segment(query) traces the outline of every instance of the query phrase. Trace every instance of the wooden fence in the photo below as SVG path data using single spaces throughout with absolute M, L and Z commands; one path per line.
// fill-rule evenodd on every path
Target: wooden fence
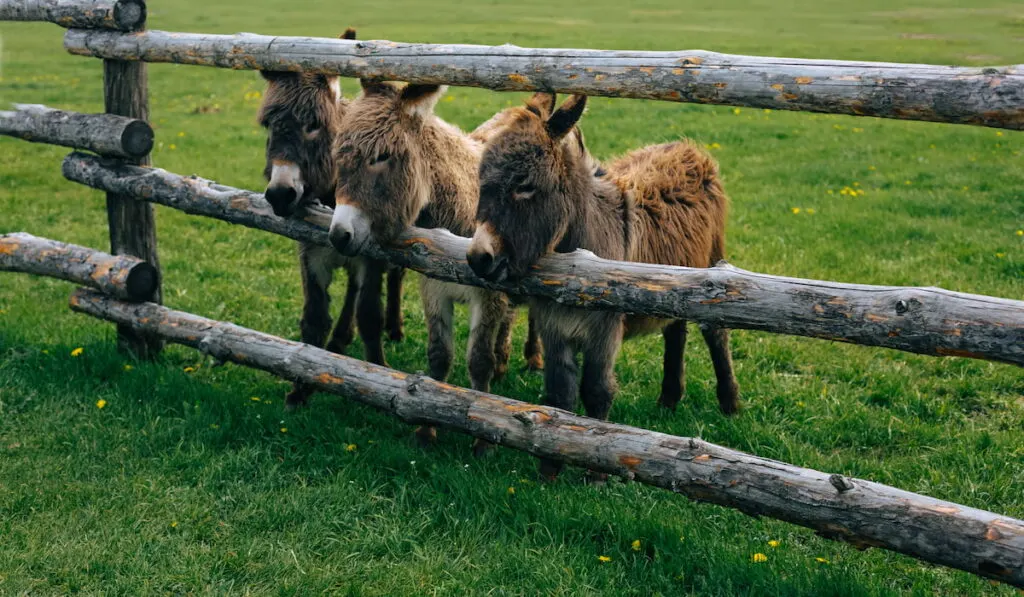
M 92 150 L 103 157 L 75 152 L 66 158 L 63 169 L 67 179 L 106 191 L 112 255 L 21 234 L 0 236 L 0 268 L 58 277 L 100 290 L 75 292 L 71 308 L 118 324 L 120 344 L 140 356 L 155 356 L 165 340 L 191 346 L 219 358 L 299 380 L 374 406 L 406 421 L 444 426 L 539 456 L 551 456 L 707 501 L 813 528 L 824 536 L 864 547 L 880 547 L 1024 587 L 1024 522 L 868 482 L 809 470 L 736 452 L 692 438 L 681 438 L 580 417 L 563 411 L 514 401 L 400 373 L 243 328 L 162 307 L 152 203 L 325 245 L 330 210 L 312 208 L 303 220 L 276 218 L 261 195 L 147 167 L 153 132 L 148 126 L 147 61 L 252 69 L 296 70 L 505 90 L 535 90 L 836 113 L 1024 129 L 1024 67 L 972 68 L 731 56 L 702 51 L 634 52 L 417 44 L 241 35 L 230 36 L 144 31 L 146 7 L 142 0 L 0 0 L 0 20 L 44 20 L 68 27 L 64 46 L 74 54 L 104 58 L 105 115 L 82 115 L 31 105 L 0 113 L 0 134 Z M 607 261 L 584 252 L 545 258 L 533 274 L 514 286 L 488 284 L 475 277 L 465 263 L 466 240 L 441 231 L 411 229 L 392 247 L 368 247 L 370 254 L 444 280 L 547 298 L 569 305 L 715 323 L 723 326 L 816 337 L 940 356 L 963 356 L 1024 365 L 1024 302 L 924 288 L 880 287 L 778 277 L 743 271 L 724 263 L 707 270 Z

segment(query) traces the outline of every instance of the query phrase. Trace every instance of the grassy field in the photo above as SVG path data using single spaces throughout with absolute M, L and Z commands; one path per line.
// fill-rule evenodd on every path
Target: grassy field
M 575 470 L 554 485 L 537 485 L 532 458 L 502 449 L 484 461 L 471 460 L 468 438 L 447 433 L 430 453 L 414 447 L 408 427 L 337 397 L 322 395 L 302 414 L 282 415 L 285 381 L 234 366 L 213 368 L 198 353 L 175 346 L 157 363 L 130 362 L 114 350 L 112 327 L 67 311 L 67 284 L 3 273 L 0 283 L 0 594 L 396 594 L 1011 595 L 1013 590 L 897 555 L 828 542 L 803 529 L 616 481 L 603 488 L 586 487 Z M 600 157 L 687 135 L 707 144 L 720 161 L 733 206 L 729 230 L 731 262 L 753 271 L 863 283 L 921 285 L 1021 299 L 1024 286 L 1024 134 L 977 128 L 598 98 L 583 121 L 588 141 Z M 674 415 L 657 412 L 661 339 L 652 337 L 627 345 L 617 366 L 621 392 L 610 417 L 616 421 L 710 441 L 803 466 L 842 472 L 992 511 L 1024 518 L 1024 378 L 1019 368 L 739 331 L 732 343 L 745 409 L 731 420 L 718 414 L 707 349 L 692 335 L 686 401 Z M 363 38 L 626 49 L 704 49 L 747 54 L 961 64 L 1024 63 L 1024 6 L 1009 0 L 930 1 L 748 0 L 555 3 L 526 0 L 514 3 L 403 0 L 365 5 L 330 2 L 150 2 L 152 29 L 332 36 L 354 24 Z M 157 208 L 167 305 L 296 339 L 301 297 L 293 243 L 282 238 Z M 150 71 L 156 166 L 261 190 L 263 136 L 254 121 L 262 84 L 256 73 L 154 64 Z M 66 150 L 0 138 L 0 232 L 23 231 L 100 248 L 108 247 L 102 195 L 62 180 L 59 163 Z M 101 62 L 65 55 L 56 25 L 3 24 L 0 102 L 32 102 L 91 112 L 102 108 Z M 438 108 L 442 116 L 467 129 L 523 96 L 453 88 Z M 405 302 L 409 339 L 387 348 L 392 366 L 409 371 L 426 369 L 424 325 L 412 275 Z M 501 395 L 539 402 L 542 378 L 515 373 L 494 388 Z M 452 381 L 469 383 L 461 355 Z

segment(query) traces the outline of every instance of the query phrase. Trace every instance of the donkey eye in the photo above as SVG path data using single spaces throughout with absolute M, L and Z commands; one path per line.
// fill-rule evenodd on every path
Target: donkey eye
M 534 194 L 536 188 L 531 184 L 525 183 L 519 185 L 515 188 L 514 193 L 517 198 L 523 199 L 528 198 Z
M 377 156 L 370 160 L 369 165 L 373 166 L 382 164 L 390 159 L 391 155 L 387 152 L 380 152 Z
M 321 127 L 311 126 L 304 126 L 303 129 L 304 136 L 308 139 L 313 139 L 317 137 L 320 133 L 322 129 Z

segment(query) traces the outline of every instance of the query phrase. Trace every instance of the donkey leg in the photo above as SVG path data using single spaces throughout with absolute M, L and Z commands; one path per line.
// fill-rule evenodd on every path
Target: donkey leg
M 361 284 L 359 278 L 361 274 L 358 267 L 347 267 L 347 284 L 343 307 L 330 339 L 327 344 L 327 350 L 342 355 L 354 339 L 355 329 L 355 309 Z
M 587 342 L 583 349 L 583 369 L 580 395 L 586 411 L 587 416 L 600 420 L 607 420 L 617 389 L 617 384 L 614 373 L 614 364 L 621 345 L 622 333 L 622 316 L 616 316 L 605 325 L 598 326 L 588 335 Z M 588 481 L 597 484 L 605 484 L 608 474 L 591 470 L 587 474 Z
M 729 330 L 713 326 L 701 326 L 702 333 L 708 346 L 715 371 L 717 382 L 717 395 L 721 411 L 727 415 L 737 412 L 739 405 L 739 388 L 734 374 L 729 341 Z
M 499 380 L 507 373 L 512 347 L 512 332 L 517 316 L 517 311 L 515 306 L 510 303 L 507 308 L 503 316 L 499 325 L 494 343 L 495 364 L 493 378 L 495 380 Z
M 658 402 L 660 406 L 674 411 L 685 392 L 685 361 L 684 356 L 687 337 L 687 322 L 683 320 L 678 320 L 665 327 L 662 332 L 664 340 L 663 371 L 662 389 Z
M 402 302 L 402 287 L 406 269 L 397 267 L 389 267 L 387 272 L 386 327 L 391 341 L 400 341 L 404 338 Z
M 383 317 L 381 300 L 384 268 L 386 264 L 376 261 L 366 260 L 360 280 L 359 291 L 356 308 L 356 314 L 358 330 L 364 345 L 364 356 L 367 361 L 380 365 L 387 366 L 383 348 Z
M 544 371 L 545 379 L 545 404 L 573 412 L 578 392 L 578 368 L 575 357 L 575 351 L 567 339 L 555 334 L 548 334 L 543 338 L 547 356 L 547 365 Z M 542 479 L 550 481 L 555 480 L 565 465 L 560 459 L 540 458 L 539 473 Z
M 528 313 L 528 330 L 527 339 L 524 348 L 524 357 L 527 362 L 526 369 L 529 371 L 539 371 L 544 369 L 543 346 L 538 330 L 535 316 L 531 307 Z
M 474 294 L 470 307 L 471 314 L 469 339 L 467 347 L 467 360 L 472 389 L 484 392 L 490 392 L 490 383 L 498 362 L 495 353 L 496 336 L 500 328 L 507 323 L 508 315 L 512 310 L 505 295 L 499 293 L 479 291 Z M 486 440 L 478 439 L 473 442 L 473 452 L 476 457 L 483 457 L 493 445 Z
M 325 253 L 317 246 L 300 243 L 299 248 L 300 271 L 304 298 L 303 312 L 300 324 L 301 342 L 322 348 L 331 328 L 328 287 L 331 281 L 332 269 L 324 265 Z M 294 381 L 292 390 L 287 395 L 285 401 L 285 410 L 291 410 L 306 405 L 309 398 L 315 391 L 314 387 Z
M 453 358 L 453 332 L 452 328 L 454 304 L 452 298 L 446 294 L 444 284 L 422 276 L 420 288 L 424 315 L 428 328 L 428 348 L 427 353 L 430 377 L 439 381 L 445 381 L 449 375 Z M 425 447 L 431 445 L 436 439 L 436 431 L 433 427 L 423 426 L 417 428 L 415 433 L 420 444 Z

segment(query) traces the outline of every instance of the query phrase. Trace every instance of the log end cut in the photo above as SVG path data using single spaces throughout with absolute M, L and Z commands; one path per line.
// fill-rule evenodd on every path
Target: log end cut
M 129 157 L 140 158 L 150 153 L 154 143 L 154 133 L 151 127 L 147 122 L 140 120 L 135 120 L 130 123 L 124 128 L 121 138 L 121 144 L 124 151 Z
M 114 6 L 114 20 L 119 30 L 126 31 L 134 31 L 142 29 L 145 24 L 147 16 L 146 3 L 142 0 L 121 0 Z

